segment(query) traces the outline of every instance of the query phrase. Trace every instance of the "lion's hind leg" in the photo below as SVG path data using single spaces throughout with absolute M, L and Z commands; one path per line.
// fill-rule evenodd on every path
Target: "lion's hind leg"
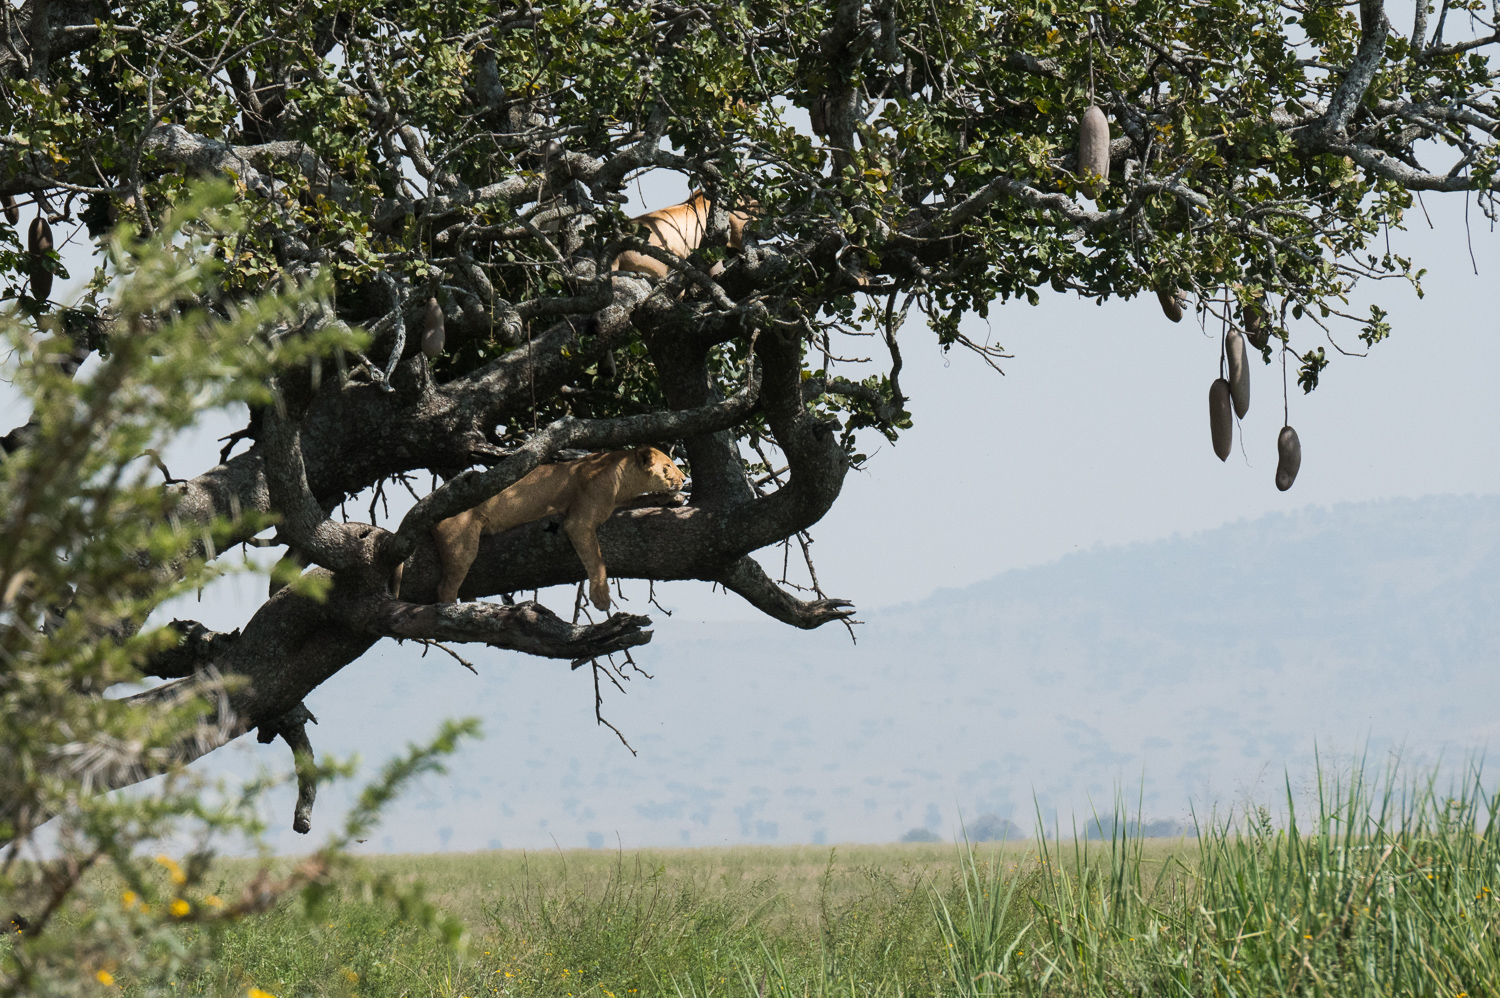
M 442 571 L 441 579 L 438 586 L 438 603 L 456 602 L 459 589 L 477 556 L 483 521 L 474 509 L 438 523 L 432 530 Z

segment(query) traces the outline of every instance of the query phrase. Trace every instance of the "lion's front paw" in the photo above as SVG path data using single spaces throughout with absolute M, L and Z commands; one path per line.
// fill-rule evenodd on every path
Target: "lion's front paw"
M 590 583 L 590 599 L 595 608 L 603 612 L 607 612 L 610 606 L 610 597 L 608 584 L 597 585 Z

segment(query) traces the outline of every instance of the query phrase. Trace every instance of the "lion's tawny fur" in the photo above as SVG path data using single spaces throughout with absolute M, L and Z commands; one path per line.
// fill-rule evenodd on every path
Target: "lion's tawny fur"
M 620 504 L 647 493 L 677 491 L 685 481 L 682 474 L 668 456 L 654 447 L 639 448 L 594 454 L 584 458 L 540 466 L 502 492 L 474 508 L 438 523 L 432 530 L 443 572 L 438 589 L 438 602 L 453 602 L 476 557 L 481 537 L 550 516 L 562 516 L 561 525 L 581 559 L 589 581 L 591 602 L 603 612 L 610 604 L 607 577 L 596 532 Z
M 698 248 L 706 231 L 710 208 L 707 198 L 699 191 L 687 201 L 648 213 L 631 220 L 649 229 L 648 243 L 659 247 L 676 256 L 685 258 Z M 611 270 L 634 272 L 661 279 L 671 271 L 667 264 L 646 254 L 631 250 L 619 254 L 612 263 Z M 737 250 L 742 247 L 745 226 L 752 219 L 743 212 L 732 212 L 729 217 L 728 247 Z

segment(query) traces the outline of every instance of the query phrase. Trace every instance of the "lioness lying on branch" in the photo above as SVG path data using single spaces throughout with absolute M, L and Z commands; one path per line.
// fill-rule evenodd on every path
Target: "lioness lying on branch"
M 503 491 L 474 508 L 438 523 L 432 530 L 443 572 L 438 589 L 438 602 L 453 602 L 477 555 L 480 538 L 552 515 L 563 515 L 562 526 L 583 563 L 589 579 L 591 601 L 600 611 L 608 611 L 610 602 L 606 571 L 595 531 L 621 504 L 646 493 L 678 491 L 685 478 L 668 456 L 652 446 L 633 449 L 594 454 L 585 458 L 540 466 Z
M 700 245 L 708 226 L 710 207 L 707 197 L 702 192 L 694 192 L 688 201 L 644 214 L 630 220 L 647 228 L 649 232 L 647 242 L 681 258 L 686 258 Z M 666 263 L 642 252 L 627 250 L 619 254 L 611 263 L 611 270 L 633 272 L 660 279 L 665 277 L 672 269 Z M 730 250 L 739 250 L 743 247 L 744 228 L 752 219 L 743 211 L 730 212 L 727 245 Z M 714 268 L 714 274 L 723 269 L 721 260 Z

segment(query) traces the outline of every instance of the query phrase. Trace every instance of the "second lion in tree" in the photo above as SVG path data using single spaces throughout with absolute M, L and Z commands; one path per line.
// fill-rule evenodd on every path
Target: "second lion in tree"
M 645 227 L 649 232 L 647 243 L 661 248 L 678 257 L 685 258 L 698 248 L 708 227 L 710 204 L 703 192 L 695 191 L 687 201 L 638 216 L 630 221 Z M 611 270 L 637 273 L 658 279 L 666 277 L 672 270 L 669 265 L 645 253 L 628 250 L 619 254 L 611 264 Z M 745 229 L 752 217 L 743 211 L 730 212 L 727 248 L 736 251 L 742 249 Z M 724 268 L 721 260 L 710 272 L 716 274 Z
M 606 573 L 596 531 L 622 503 L 652 492 L 676 492 L 685 478 L 668 456 L 652 446 L 614 451 L 539 467 L 494 497 L 469 510 L 438 523 L 432 530 L 443 572 L 438 589 L 438 602 L 453 602 L 478 553 L 480 538 L 549 516 L 562 515 L 562 527 L 582 561 L 588 577 L 591 603 L 601 611 L 608 611 L 610 600 Z

